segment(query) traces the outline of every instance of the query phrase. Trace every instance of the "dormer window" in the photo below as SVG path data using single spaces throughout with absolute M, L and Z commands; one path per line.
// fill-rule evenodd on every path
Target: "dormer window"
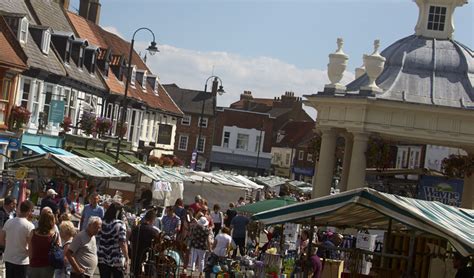
M 70 40 L 68 40 L 66 41 L 65 54 L 65 63 L 69 63 L 71 55 L 71 45 L 72 45 Z
M 429 30 L 440 31 L 444 31 L 446 19 L 446 15 L 447 9 L 446 7 L 434 6 L 430 6 L 429 9 L 428 19 L 427 28 Z
M 147 83 L 146 85 L 147 80 L 147 76 L 146 71 L 143 73 L 143 77 L 141 82 L 142 86 L 142 90 L 145 91 L 146 91 Z
M 130 84 L 133 86 L 135 86 L 136 73 L 136 69 L 134 65 L 132 68 L 132 69 L 130 81 Z
M 21 20 L 20 25 L 18 37 L 20 42 L 25 44 L 27 43 L 28 33 L 28 29 L 29 23 L 27 18 L 25 17 L 24 16 Z
M 42 40 L 41 44 L 42 52 L 47 55 L 48 54 L 50 49 L 51 35 L 51 31 L 48 29 L 43 32 Z
M 158 95 L 158 88 L 159 86 L 158 79 L 156 78 L 154 86 L 154 93 Z
M 91 61 L 91 67 L 90 72 L 93 74 L 95 72 L 96 62 L 96 53 L 95 50 L 92 54 Z
M 84 64 L 84 47 L 81 46 L 79 49 L 79 53 L 78 66 L 80 68 L 82 68 Z

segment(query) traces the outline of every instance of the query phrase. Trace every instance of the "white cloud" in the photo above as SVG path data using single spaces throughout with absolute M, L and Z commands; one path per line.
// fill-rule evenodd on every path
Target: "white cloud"
M 124 37 L 119 31 L 116 27 L 112 26 L 106 26 L 101 28 L 103 28 L 103 29 L 120 37 L 120 38 L 124 38 Z
M 259 98 L 270 98 L 279 97 L 287 91 L 292 91 L 298 96 L 315 93 L 322 90 L 328 82 L 326 70 L 316 69 L 303 69 L 271 57 L 245 57 L 235 54 L 224 52 L 202 52 L 193 50 L 183 49 L 168 45 L 160 45 L 160 52 L 153 56 L 148 55 L 147 63 L 153 72 L 159 75 L 162 84 L 175 83 L 182 88 L 204 90 L 204 83 L 209 76 L 214 74 L 222 79 L 226 94 L 218 98 L 218 105 L 226 106 L 240 99 L 240 94 L 245 90 L 251 91 L 253 96 Z M 346 72 L 343 80 L 345 84 L 355 77 L 352 73 Z M 138 43 L 137 49 L 146 49 L 146 43 Z M 315 115 L 314 109 L 310 108 L 306 111 L 313 116 Z

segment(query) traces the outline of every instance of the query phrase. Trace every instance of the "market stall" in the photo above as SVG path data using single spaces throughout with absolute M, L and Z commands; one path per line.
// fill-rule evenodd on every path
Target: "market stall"
M 23 158 L 11 162 L 7 165 L 11 169 L 16 169 L 17 172 L 24 171 L 24 175 L 16 175 L 17 183 L 20 183 L 20 190 L 16 190 L 16 185 L 11 191 L 14 196 L 16 192 L 20 191 L 18 199 L 22 201 L 24 193 L 21 190 L 21 188 L 32 190 L 30 199 L 35 203 L 39 202 L 43 192 L 48 188 L 52 188 L 62 196 L 66 196 L 74 190 L 78 192 L 80 196 L 82 204 L 91 190 L 97 190 L 100 188 L 105 188 L 110 180 L 117 180 L 128 177 L 129 175 L 115 168 L 111 165 L 98 158 L 87 158 L 81 157 L 67 153 L 61 154 L 48 152 Z M 6 186 L 4 182 L 3 186 Z
M 425 245 L 421 244 L 421 237 L 426 235 L 441 239 L 445 239 L 459 252 L 465 256 L 474 254 L 474 237 L 472 232 L 474 228 L 474 211 L 450 206 L 437 202 L 431 202 L 393 195 L 379 192 L 369 188 L 361 188 L 296 204 L 259 213 L 252 217 L 265 224 L 276 224 L 290 222 L 303 223 L 320 226 L 330 226 L 342 228 L 355 228 L 360 230 L 375 229 L 382 229 L 388 231 L 383 252 L 378 254 L 371 252 L 371 254 L 393 259 L 403 263 L 392 264 L 392 268 L 400 267 L 403 272 L 411 274 L 416 271 L 420 277 L 429 277 L 420 274 L 429 275 L 430 263 L 417 263 L 426 259 L 422 254 L 415 253 L 416 250 L 426 250 L 428 241 L 424 241 Z M 406 252 L 401 252 L 397 255 L 389 255 L 390 247 L 394 244 L 391 240 L 391 232 L 396 230 L 402 232 L 405 236 L 403 243 L 407 248 Z M 447 246 L 436 246 L 443 249 L 450 248 Z M 384 266 L 389 265 L 386 259 Z
M 187 178 L 183 175 L 176 172 L 177 170 L 173 168 L 166 169 L 166 168 L 150 166 L 140 163 L 121 162 L 115 166 L 133 177 L 128 181 L 136 185 L 133 191 L 133 200 L 139 200 L 143 191 L 148 190 L 152 192 L 153 199 L 155 199 L 158 204 L 164 206 L 173 205 L 178 198 L 183 198 L 183 180 Z

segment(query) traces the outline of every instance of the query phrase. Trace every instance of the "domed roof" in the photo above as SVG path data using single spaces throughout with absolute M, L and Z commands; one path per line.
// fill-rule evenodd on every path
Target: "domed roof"
M 453 40 L 439 40 L 435 38 L 427 38 L 422 36 L 412 35 L 398 41 L 386 48 L 381 54 L 386 60 L 384 69 L 376 82 L 379 87 L 383 89 L 383 93 L 377 93 L 376 98 L 407 102 L 464 108 L 474 108 L 474 52 L 466 46 Z M 370 82 L 366 73 L 346 86 L 348 92 L 358 91 Z

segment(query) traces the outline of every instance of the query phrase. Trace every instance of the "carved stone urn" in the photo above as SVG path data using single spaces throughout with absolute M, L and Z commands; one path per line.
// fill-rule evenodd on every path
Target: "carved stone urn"
M 369 79 L 369 84 L 360 89 L 365 90 L 376 92 L 383 92 L 383 90 L 376 85 L 376 80 L 380 75 L 383 71 L 386 59 L 382 56 L 380 54 L 378 50 L 380 46 L 380 41 L 375 39 L 374 44 L 374 52 L 370 55 L 364 55 L 363 57 L 365 70 L 367 75 Z
M 337 45 L 338 47 L 335 53 L 331 53 L 329 56 L 328 70 L 327 71 L 329 79 L 331 83 L 326 85 L 325 88 L 329 88 L 339 90 L 345 90 L 346 88 L 345 86 L 339 83 L 343 76 L 345 70 L 347 66 L 348 59 L 349 57 L 342 50 L 344 42 L 342 38 L 337 38 Z

